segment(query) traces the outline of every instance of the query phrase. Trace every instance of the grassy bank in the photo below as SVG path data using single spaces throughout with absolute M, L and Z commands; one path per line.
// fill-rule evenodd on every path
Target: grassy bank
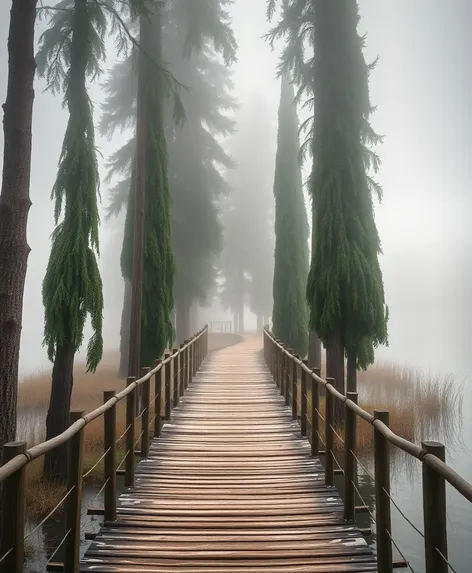
M 374 365 L 366 372 L 359 373 L 359 394 L 361 406 L 372 413 L 377 408 L 390 410 L 391 430 L 407 439 L 418 442 L 425 438 L 450 440 L 457 436 L 461 417 L 462 384 L 451 375 L 440 376 L 427 374 L 418 370 L 389 363 Z M 49 372 L 29 377 L 20 385 L 18 438 L 32 445 L 44 440 L 44 423 L 50 389 L 50 377 Z M 103 402 L 103 391 L 112 389 L 118 391 L 124 388 L 125 382 L 116 377 L 117 355 L 108 355 L 101 364 L 96 374 L 87 374 L 84 367 L 79 365 L 76 369 L 72 405 L 74 409 L 92 410 Z M 27 467 L 27 493 L 26 506 L 29 519 L 35 520 L 47 515 L 64 494 L 64 489 L 52 483 L 46 483 L 42 477 L 42 460 L 38 460 Z M 103 453 L 103 420 L 99 418 L 85 428 L 85 438 L 84 473 L 89 472 Z M 358 425 L 358 451 L 361 456 L 369 453 L 373 446 L 373 434 L 371 426 L 360 419 Z M 125 431 L 125 403 L 118 404 L 117 419 L 117 436 Z M 103 463 L 102 462 L 85 478 L 88 483 L 102 484 Z M 122 445 L 118 453 L 118 462 L 122 459 L 124 452 Z M 338 452 L 342 449 L 340 442 L 336 440 Z M 321 437 L 324 438 L 323 426 L 320 422 Z M 320 410 L 323 415 L 324 404 L 322 399 Z

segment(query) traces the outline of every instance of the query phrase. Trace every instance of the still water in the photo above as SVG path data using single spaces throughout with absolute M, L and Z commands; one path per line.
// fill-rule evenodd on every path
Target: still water
M 454 435 L 443 435 L 439 429 L 436 435 L 422 437 L 442 441 L 446 447 L 446 462 L 472 484 L 472 446 L 469 438 L 472 434 L 472 359 L 460 345 L 450 348 L 444 345 L 444 340 L 438 339 L 436 348 L 430 345 L 421 349 L 416 346 L 415 356 L 408 356 L 408 362 L 432 371 L 453 372 L 464 384 L 461 419 L 456 422 Z M 472 569 L 472 505 L 447 484 L 448 547 L 450 564 L 457 573 L 469 573 Z M 392 450 L 394 468 L 391 483 L 391 495 L 401 510 L 419 531 L 424 532 L 422 501 L 421 474 L 421 466 L 420 462 L 404 455 L 396 455 Z M 392 506 L 392 533 L 395 541 L 415 573 L 425 573 L 423 538 L 404 518 L 396 508 Z M 375 516 L 375 495 L 371 477 L 360 469 L 360 491 Z M 375 532 L 375 525 L 370 515 L 360 516 L 363 527 L 371 527 Z M 373 474 L 372 460 L 367 460 L 367 467 L 369 474 Z M 394 548 L 395 558 L 401 558 L 399 552 Z M 370 541 L 375 547 L 375 534 Z

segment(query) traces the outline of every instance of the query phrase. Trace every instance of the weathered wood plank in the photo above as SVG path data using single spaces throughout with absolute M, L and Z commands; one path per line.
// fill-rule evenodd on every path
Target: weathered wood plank
M 312 459 L 308 442 L 300 434 L 300 430 L 270 377 L 259 352 L 260 340 L 250 339 L 242 344 L 211 354 L 161 432 L 160 438 L 152 443 L 149 458 L 141 461 L 136 471 L 135 486 L 126 489 L 119 499 L 116 523 L 106 523 L 89 548 L 81 564 L 81 572 L 108 573 L 279 573 L 366 573 L 376 571 L 375 558 L 357 527 L 343 521 L 343 505 L 336 488 L 325 486 L 323 467 L 318 459 Z

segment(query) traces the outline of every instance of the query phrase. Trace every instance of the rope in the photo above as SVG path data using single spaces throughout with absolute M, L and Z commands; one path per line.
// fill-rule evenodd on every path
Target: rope
M 130 450 L 128 450 L 125 454 L 120 463 L 118 466 L 116 471 L 117 471 L 122 468 L 121 467 L 128 456 L 130 452 Z
M 333 432 L 335 436 L 339 439 L 342 444 L 345 444 L 344 439 L 339 435 L 331 424 L 329 426 Z
M 131 427 L 131 423 L 125 430 L 121 436 L 117 438 L 116 443 L 117 444 L 124 438 Z
M 24 541 L 25 541 L 35 533 L 44 525 L 62 504 L 65 501 L 75 488 L 75 484 L 69 490 L 50 512 L 37 526 L 24 537 Z
M 140 419 L 147 410 L 149 408 L 148 407 L 144 408 L 136 417 L 136 420 Z
M 368 505 L 364 499 L 357 486 L 353 480 L 351 480 L 351 482 L 360 500 L 367 509 L 374 523 L 376 523 L 376 519 L 374 515 L 370 510 L 369 506 Z
M 315 408 L 315 410 L 317 413 L 319 417 L 322 421 L 326 422 L 326 418 L 322 416 L 322 415 L 319 410 Z
M 390 539 L 392 543 L 397 550 L 400 555 L 407 564 L 407 567 L 412 571 L 410 572 L 415 573 L 411 565 L 402 552 L 395 541 L 394 540 L 390 532 L 386 529 L 386 532 Z
M 59 550 L 62 546 L 69 535 L 73 529 L 69 529 L 66 533 L 57 547 L 48 560 L 42 571 L 47 571 L 47 567 L 52 561 L 56 555 Z
M 392 503 L 400 514 L 411 527 L 424 539 L 424 535 L 412 522 L 404 513 L 397 504 L 391 496 L 385 489 L 383 486 L 382 489 Z
M 142 430 L 142 431 L 139 435 L 135 443 L 135 448 L 138 445 L 141 439 L 144 434 L 144 430 Z
M 440 556 L 448 567 L 453 573 L 457 573 L 457 572 L 440 550 L 436 547 L 435 546 L 435 550 Z
M 349 450 L 355 459 L 357 463 L 364 471 L 369 478 L 375 483 L 375 478 L 370 472 L 367 468 L 360 460 L 355 453 L 351 450 Z
M 13 552 L 14 548 L 15 547 L 11 547 L 0 559 L 0 563 L 2 563 L 8 556 L 9 555 Z
M 110 479 L 111 478 L 107 478 L 102 486 L 92 501 L 91 504 L 93 504 L 103 492 L 106 486 Z
M 104 453 L 97 461 L 82 477 L 84 479 L 90 475 L 111 450 L 111 447 L 109 447 Z

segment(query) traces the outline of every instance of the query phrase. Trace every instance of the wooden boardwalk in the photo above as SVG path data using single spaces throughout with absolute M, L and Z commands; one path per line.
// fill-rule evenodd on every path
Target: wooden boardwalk
M 376 560 L 356 525 L 344 523 L 342 502 L 335 488 L 325 486 L 322 466 L 318 459 L 311 459 L 309 443 L 300 434 L 298 423 L 294 422 L 263 362 L 260 337 L 253 337 L 236 346 L 211 353 L 174 411 L 170 422 L 164 425 L 161 438 L 153 441 L 149 458 L 140 462 L 136 474 L 135 486 L 126 490 L 120 497 L 117 522 L 103 527 L 81 562 L 81 571 L 99 573 L 234 573 L 244 571 L 248 573 L 370 572 L 377 570 Z

